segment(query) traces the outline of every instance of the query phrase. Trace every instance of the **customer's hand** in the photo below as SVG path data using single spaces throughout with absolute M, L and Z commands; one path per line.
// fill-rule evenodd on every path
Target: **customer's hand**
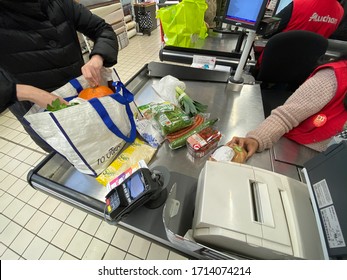
M 94 87 L 100 85 L 101 81 L 101 70 L 103 66 L 103 58 L 99 55 L 93 55 L 90 59 L 81 69 L 83 75 L 89 83 L 91 87 Z
M 231 141 L 229 141 L 226 145 L 231 147 L 231 146 L 236 144 L 236 145 L 240 146 L 246 150 L 247 152 L 247 159 L 249 159 L 257 150 L 259 146 L 259 145 L 258 141 L 252 138 L 234 137 L 233 137 Z
M 68 103 L 68 102 L 64 100 L 64 99 L 46 91 L 29 85 L 25 85 L 17 84 L 16 87 L 17 95 L 17 99 L 20 101 L 28 101 L 32 102 L 36 104 L 42 108 L 47 108 L 48 103 L 49 104 L 53 104 L 51 103 L 58 98 L 60 99 L 61 103 L 69 104 Z

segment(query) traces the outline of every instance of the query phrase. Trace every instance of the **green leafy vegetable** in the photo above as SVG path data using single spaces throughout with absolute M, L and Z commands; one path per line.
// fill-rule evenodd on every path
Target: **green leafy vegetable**
M 53 104 L 48 104 L 46 109 L 49 111 L 53 111 L 52 112 L 56 111 L 69 107 L 76 105 L 78 105 L 78 103 L 74 103 L 66 104 L 61 102 L 59 98 L 55 99 L 52 103 Z
M 189 97 L 189 95 L 179 87 L 178 86 L 175 88 L 176 92 L 176 97 L 182 110 L 187 114 L 191 116 L 193 116 L 199 113 L 203 113 L 207 111 L 208 106 L 200 103 L 200 102 L 194 100 Z

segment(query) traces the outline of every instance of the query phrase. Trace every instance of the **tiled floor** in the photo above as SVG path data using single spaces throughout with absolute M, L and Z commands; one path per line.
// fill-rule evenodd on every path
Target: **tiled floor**
M 158 245 L 115 226 L 110 225 L 104 221 L 34 189 L 26 181 L 27 172 L 46 156 L 45 152 L 38 147 L 25 132 L 20 124 L 8 110 L 0 115 L 0 259 L 5 260 L 14 259 L 43 260 L 76 259 L 92 259 L 96 260 L 105 259 L 183 259 L 185 258 Z M 121 79 L 125 82 L 137 72 L 147 62 L 159 60 L 160 38 L 159 29 L 157 29 L 149 36 L 136 36 L 130 39 L 129 45 L 120 51 L 116 67 Z

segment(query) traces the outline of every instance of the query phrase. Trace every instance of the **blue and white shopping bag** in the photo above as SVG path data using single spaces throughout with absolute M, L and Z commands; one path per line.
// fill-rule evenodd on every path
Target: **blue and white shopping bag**
M 52 147 L 56 151 L 67 159 L 78 170 L 83 173 L 96 176 L 102 172 L 110 165 L 126 142 L 130 143 L 134 141 L 136 136 L 136 128 L 131 107 L 130 106 L 134 98 L 132 93 L 119 81 L 112 83 L 116 90 L 114 94 L 99 98 L 95 98 L 67 108 L 52 112 L 39 110 L 34 107 L 25 115 L 25 118 L 36 133 Z M 86 80 L 81 76 L 53 92 L 53 93 L 66 99 L 70 99 L 77 95 L 79 91 L 89 86 Z

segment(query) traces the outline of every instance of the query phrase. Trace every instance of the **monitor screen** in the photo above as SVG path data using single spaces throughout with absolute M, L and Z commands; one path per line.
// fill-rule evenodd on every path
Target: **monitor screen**
M 277 8 L 275 12 L 275 14 L 277 14 L 284 8 L 292 2 L 292 0 L 279 0 L 279 2 Z
M 260 22 L 263 18 L 268 0 L 228 0 L 226 6 L 225 14 L 224 18 L 224 22 L 237 26 L 242 27 L 256 31 Z

